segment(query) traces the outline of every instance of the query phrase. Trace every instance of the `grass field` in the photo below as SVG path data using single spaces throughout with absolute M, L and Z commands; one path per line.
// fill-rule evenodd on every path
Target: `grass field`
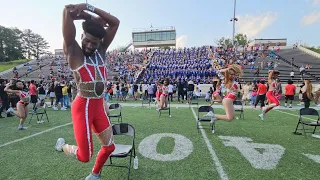
M 7 70 L 19 65 L 28 61 L 31 61 L 27 59 L 20 59 L 22 60 L 17 60 L 6 62 L 0 62 L 0 72 Z
M 229 123 L 221 121 L 217 121 L 215 135 L 208 129 L 204 129 L 203 133 L 197 131 L 195 117 L 196 108 L 191 109 L 187 107 L 171 108 L 172 119 L 164 112 L 160 118 L 154 108 L 143 108 L 138 104 L 133 107 L 126 107 L 122 108 L 123 116 L 123 121 L 133 125 L 136 131 L 136 148 L 139 161 L 139 170 L 132 169 L 131 179 L 181 179 L 185 180 L 202 179 L 229 179 L 233 180 L 264 179 L 320 179 L 319 164 L 303 155 L 303 153 L 316 155 L 320 153 L 320 140 L 310 136 L 306 137 L 292 134 L 297 122 L 298 110 L 272 110 L 263 122 L 257 118 L 259 110 L 245 109 L 245 120 L 235 120 Z M 50 122 L 38 125 L 34 118 L 30 125 L 26 124 L 28 129 L 24 131 L 17 131 L 18 119 L 15 117 L 0 119 L 0 127 L 1 131 L 0 140 L 0 160 L 1 164 L 0 179 L 84 179 L 92 169 L 95 157 L 88 163 L 80 163 L 73 157 L 55 151 L 54 146 L 57 138 L 64 137 L 69 144 L 75 143 L 71 122 L 70 111 L 54 111 L 50 109 L 48 113 Z M 152 147 L 141 146 L 142 141 L 151 135 L 162 136 L 156 147 L 156 153 L 165 155 L 160 161 L 149 158 L 144 151 Z M 126 179 L 127 169 L 104 167 L 102 174 L 102 179 Z M 234 142 L 233 146 L 226 146 L 227 141 L 232 142 L 234 137 L 244 137 L 251 138 L 253 142 L 241 143 L 241 138 Z M 94 138 L 95 155 L 100 150 L 98 140 Z M 5 144 L 31 135 L 35 136 L 10 144 Z M 126 165 L 127 161 L 117 159 L 113 162 Z M 223 113 L 223 109 L 215 107 L 215 113 Z M 277 157 L 277 149 L 284 152 Z M 269 160 L 275 167 L 267 167 Z M 169 135 L 164 133 L 175 134 L 175 137 Z M 259 153 L 249 154 L 254 150 Z M 263 144 L 258 147 L 256 143 Z M 180 160 L 174 160 L 169 158 L 175 158 Z

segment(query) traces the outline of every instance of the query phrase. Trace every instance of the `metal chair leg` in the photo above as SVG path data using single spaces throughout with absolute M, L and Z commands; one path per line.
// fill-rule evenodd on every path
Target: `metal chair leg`
M 131 150 L 129 163 L 128 170 L 128 178 L 127 179 L 129 180 L 130 178 L 131 169 L 132 163 L 132 159 L 133 155 L 132 157 L 132 152 Z
M 33 113 L 30 118 L 29 123 L 30 125 L 33 115 Z
M 306 135 L 306 133 L 305 128 L 303 122 L 302 125 L 304 133 L 306 139 L 307 138 Z
M 297 133 L 298 128 L 300 124 L 300 120 L 297 125 L 294 133 Z

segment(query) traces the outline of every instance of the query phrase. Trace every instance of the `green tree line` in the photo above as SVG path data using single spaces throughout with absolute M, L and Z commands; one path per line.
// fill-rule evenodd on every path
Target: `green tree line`
M 320 46 L 316 47 L 312 46 L 314 47 L 310 47 L 306 46 L 305 48 L 306 48 L 312 51 L 316 52 L 320 54 Z
M 0 62 L 10 61 L 12 60 L 28 58 L 29 59 L 33 57 L 38 58 L 42 55 L 48 53 L 46 50 L 49 48 L 48 43 L 42 36 L 36 33 L 29 29 L 21 30 L 17 28 L 8 28 L 0 25 Z
M 252 41 L 248 40 L 247 36 L 244 34 L 238 33 L 240 34 L 236 34 L 235 37 L 234 42 L 235 40 L 235 46 L 244 46 Z M 232 40 L 231 38 L 227 38 L 223 37 L 215 41 L 217 45 L 221 46 L 225 48 L 231 48 L 232 46 Z

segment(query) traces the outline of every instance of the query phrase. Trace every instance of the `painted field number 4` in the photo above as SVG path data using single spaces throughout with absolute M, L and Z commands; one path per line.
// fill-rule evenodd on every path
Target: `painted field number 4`
M 279 145 L 273 144 L 265 144 L 255 143 L 251 142 L 254 140 L 250 139 L 251 138 L 244 137 L 219 136 L 220 139 L 222 139 L 225 146 L 232 146 L 238 149 L 243 156 L 247 159 L 254 168 L 259 169 L 268 170 L 276 168 L 281 158 L 285 151 L 285 150 L 286 149 Z

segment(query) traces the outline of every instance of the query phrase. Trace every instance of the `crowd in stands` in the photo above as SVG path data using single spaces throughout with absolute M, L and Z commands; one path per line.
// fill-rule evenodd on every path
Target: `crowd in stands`
M 108 52 L 106 55 L 106 59 L 108 63 L 109 61 L 109 69 L 112 71 L 118 72 L 119 73 L 117 78 L 122 81 L 123 81 L 127 82 L 131 84 L 134 82 L 135 78 L 141 69 L 143 65 L 145 60 L 147 59 L 146 54 L 147 56 L 148 51 L 144 50 L 140 51 L 136 50 L 137 51 L 117 52 Z
M 230 64 L 236 63 L 246 68 L 250 68 L 258 77 L 260 69 L 266 69 L 270 70 L 277 69 L 279 63 L 278 58 L 274 51 L 279 51 L 279 48 L 269 51 L 266 45 L 262 44 L 261 46 L 253 47 L 246 46 L 245 48 L 235 50 L 231 49 L 227 49 L 220 47 L 207 46 L 187 48 L 154 49 L 139 51 L 139 50 L 123 52 L 109 52 L 107 55 L 107 60 L 109 60 L 111 69 L 119 73 L 118 76 L 120 80 L 130 84 L 137 83 L 153 83 L 158 80 L 168 77 L 174 81 L 178 81 L 180 79 L 187 81 L 191 80 L 197 83 L 210 83 L 211 79 L 216 75 L 216 70 L 225 67 Z M 262 58 L 261 60 L 259 65 L 255 59 Z M 217 65 L 213 63 L 212 59 L 217 60 Z M 214 54 L 210 56 L 210 51 Z
M 210 78 L 216 74 L 211 64 L 211 60 L 208 56 L 208 50 L 204 45 L 203 47 L 178 49 L 158 49 L 153 51 L 153 55 L 149 58 L 148 64 L 141 78 L 144 83 L 154 82 L 157 80 L 167 77 L 171 79 L 178 79 L 191 80 L 195 82 L 202 83 L 210 83 Z

